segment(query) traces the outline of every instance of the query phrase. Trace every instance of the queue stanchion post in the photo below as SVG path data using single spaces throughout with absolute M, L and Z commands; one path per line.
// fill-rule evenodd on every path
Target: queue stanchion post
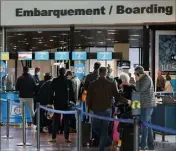
M 134 128 L 133 143 L 134 144 L 133 147 L 134 147 L 133 150 L 135 151 L 139 151 L 139 141 L 140 143 L 139 136 L 139 118 L 141 114 L 141 106 L 140 97 L 140 93 L 133 93 L 132 96 L 132 106 L 131 104 L 132 112 L 133 119 L 134 121 L 133 120 Z
M 41 150 L 40 149 L 40 103 L 37 103 L 37 151 Z
M 4 136 L 1 138 L 8 139 L 13 139 L 13 137 L 11 136 L 9 136 L 10 120 L 10 101 L 8 98 L 6 102 L 7 102 L 7 110 L 6 108 L 7 113 L 6 115 L 7 117 L 6 133 L 6 136 Z
M 82 127 L 81 114 L 82 113 L 80 108 L 78 109 L 77 110 L 77 121 L 78 119 L 77 126 L 77 151 L 81 151 L 82 145 Z
M 23 137 L 22 143 L 17 144 L 17 146 L 33 146 L 31 144 L 26 142 L 26 103 L 24 100 L 22 103 L 22 113 L 23 125 L 22 123 L 23 127 L 23 134 L 22 139 Z

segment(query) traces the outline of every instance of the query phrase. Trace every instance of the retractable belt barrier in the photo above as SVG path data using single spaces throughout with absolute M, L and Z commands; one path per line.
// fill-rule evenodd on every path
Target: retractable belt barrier
M 123 123 L 136 124 L 134 123 L 138 124 L 135 121 L 135 117 L 134 120 L 130 119 L 123 119 L 119 118 L 121 119 L 110 118 L 102 116 L 100 116 L 93 114 L 85 112 L 84 112 L 79 108 L 77 108 L 75 107 L 76 110 L 68 111 L 55 110 L 50 108 L 45 107 L 41 105 L 38 105 L 38 110 L 39 112 L 40 108 L 46 110 L 50 112 L 61 114 L 74 114 L 78 113 L 78 131 L 76 132 L 80 133 L 76 135 L 80 137 L 77 137 L 77 142 L 78 140 L 77 145 L 78 145 L 77 147 L 78 151 L 82 150 L 81 149 L 81 134 L 82 136 L 81 131 L 81 114 L 83 114 L 92 118 L 95 118 L 103 120 L 113 121 L 117 121 Z M 170 134 L 175 135 L 176 135 L 176 130 L 162 127 L 160 126 L 155 125 L 142 121 L 139 122 L 144 126 L 149 127 L 156 130 Z M 39 140 L 41 138 L 38 138 L 40 136 L 40 132 L 38 128 L 38 136 L 37 139 Z M 38 120 L 40 119 L 38 119 L 40 115 L 41 114 L 36 114 L 38 115 L 37 117 L 37 121 L 40 121 Z M 40 145 L 36 145 L 38 146 L 37 149 L 40 149 Z M 37 141 L 37 143 L 41 143 L 38 141 Z M 40 125 L 39 122 L 38 123 L 40 127 Z

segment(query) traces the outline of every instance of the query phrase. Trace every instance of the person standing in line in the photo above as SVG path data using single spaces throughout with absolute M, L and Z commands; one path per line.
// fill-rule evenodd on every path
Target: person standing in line
M 159 69 L 158 74 L 156 85 L 156 91 L 159 92 L 160 92 L 165 90 L 165 80 L 163 76 L 162 75 L 161 69 L 160 71 Z
M 135 81 L 134 76 L 133 78 L 130 72 L 129 74 L 128 74 L 130 78 L 129 82 L 131 85 L 135 85 Z
M 140 93 L 141 97 L 141 121 L 145 121 L 146 122 L 151 123 L 152 115 L 154 108 L 155 107 L 156 107 L 155 97 L 154 92 L 154 87 L 153 82 L 151 78 L 151 77 L 144 73 L 144 68 L 141 66 L 139 66 L 135 68 L 135 71 L 136 87 L 137 92 Z M 153 151 L 154 149 L 154 141 L 153 132 L 152 128 L 147 128 L 149 127 L 142 126 L 142 134 L 140 146 L 141 150 L 139 151 L 145 151 L 146 147 L 148 147 L 148 150 Z
M 39 84 L 40 80 L 39 79 L 40 73 L 40 69 L 41 68 L 37 67 L 36 66 L 35 71 L 34 77 L 36 84 Z
M 86 77 L 84 85 L 84 90 L 88 91 L 87 90 L 88 88 L 90 83 L 93 81 L 98 79 L 99 75 L 99 68 L 101 67 L 101 63 L 97 62 L 94 64 L 94 69 L 93 73 L 88 74 Z
M 131 101 L 121 97 L 118 91 L 116 84 L 106 79 L 107 73 L 107 68 L 105 67 L 101 67 L 99 70 L 99 75 L 100 75 L 99 79 L 98 79 L 91 83 L 89 87 L 88 86 L 87 100 L 86 102 L 89 109 L 95 114 L 101 116 L 109 117 L 110 118 L 112 113 L 111 105 L 112 105 L 111 100 L 112 97 L 115 97 L 115 100 L 117 100 L 121 101 L 126 104 L 131 104 Z M 92 118 L 92 125 L 93 129 L 95 132 L 100 138 L 99 147 L 99 151 L 104 151 L 108 141 L 108 133 L 109 121 Z
M 32 122 L 32 118 L 34 114 L 34 104 L 33 99 L 36 88 L 36 84 L 34 78 L 27 72 L 29 72 L 29 68 L 27 67 L 23 67 L 23 74 L 17 79 L 16 86 L 16 90 L 19 91 L 19 98 L 21 102 L 26 102 L 27 105 L 29 109 L 30 113 L 31 120 Z
M 53 97 L 53 102 L 51 102 L 51 105 L 54 104 L 54 109 L 57 110 L 61 110 L 68 111 L 70 110 L 69 105 L 70 101 L 74 102 L 74 98 L 73 89 L 72 81 L 65 76 L 66 70 L 65 68 L 60 68 L 59 71 L 59 76 L 56 78 L 51 82 L 51 86 Z M 48 142 L 52 143 L 56 143 L 56 137 L 59 126 L 60 121 L 61 117 L 61 114 L 54 113 L 54 120 L 52 130 L 52 139 Z M 63 115 L 64 135 L 66 144 L 67 143 L 71 143 L 71 141 L 69 138 L 69 129 L 70 115 Z

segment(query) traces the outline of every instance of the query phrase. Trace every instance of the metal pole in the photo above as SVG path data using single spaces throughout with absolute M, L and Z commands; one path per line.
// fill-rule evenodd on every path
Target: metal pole
M 138 123 L 139 125 L 139 120 L 137 116 L 135 116 L 134 119 L 134 151 L 139 151 L 139 130 Z
M 22 103 L 22 113 L 23 125 L 22 123 L 23 127 L 23 137 L 22 135 L 23 138 L 22 143 L 16 145 L 19 146 L 31 146 L 31 144 L 30 143 L 26 143 L 26 103 L 24 100 Z
M 37 151 L 41 150 L 40 149 L 40 103 L 37 103 Z
M 10 100 L 9 99 L 5 102 L 7 102 L 7 106 L 5 107 L 7 107 L 6 112 L 7 110 L 7 114 L 5 115 L 7 115 L 7 119 L 6 132 L 6 136 L 2 137 L 5 139 L 11 139 L 14 137 L 9 136 L 9 130 L 10 116 Z
M 81 151 L 82 143 L 82 128 L 81 115 L 81 109 L 77 109 L 77 113 L 78 117 L 77 115 L 78 120 L 77 127 L 77 151 Z

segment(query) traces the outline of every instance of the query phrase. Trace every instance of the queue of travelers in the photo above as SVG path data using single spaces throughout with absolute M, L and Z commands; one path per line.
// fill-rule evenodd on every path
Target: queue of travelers
M 50 73 L 46 73 L 43 82 L 39 80 L 40 67 L 35 69 L 35 75 L 33 76 L 29 74 L 29 67 L 23 67 L 23 73 L 17 80 L 16 89 L 19 93 L 20 101 L 25 101 L 29 109 L 32 123 L 36 125 L 36 117 L 34 113 L 35 105 L 38 101 L 41 105 L 58 110 L 62 110 L 66 111 L 71 110 L 69 105 L 70 101 L 75 103 L 76 106 L 84 105 L 84 111 L 89 112 L 101 116 L 112 117 L 112 104 L 111 100 L 113 100 L 117 103 L 121 103 L 125 106 L 128 111 L 131 111 L 132 93 L 137 91 L 142 96 L 141 105 L 141 120 L 148 122 L 151 122 L 151 117 L 155 106 L 154 89 L 153 81 L 144 71 L 143 67 L 139 66 L 135 68 L 135 80 L 130 76 L 126 73 L 121 73 L 119 77 L 114 78 L 111 74 L 112 70 L 110 66 L 106 67 L 101 67 L 101 63 L 97 62 L 94 65 L 94 71 L 88 75 L 81 81 L 70 71 L 66 72 L 66 68 L 60 68 L 58 77 L 53 78 Z M 76 130 L 76 117 L 71 115 L 63 115 L 54 113 L 54 115 L 48 117 L 47 112 L 41 109 L 41 123 L 40 132 L 44 132 L 44 128 L 47 126 L 48 132 L 52 133 L 51 140 L 48 141 L 51 143 L 56 143 L 57 139 L 56 138 L 59 130 L 63 132 L 66 143 L 71 143 L 70 134 L 70 126 Z M 92 118 L 90 121 L 92 125 L 92 138 L 99 140 L 98 142 L 99 146 L 99 151 L 104 151 L 106 147 L 110 145 L 106 143 L 109 141 L 108 127 L 109 129 L 109 121 L 106 121 Z M 141 136 L 142 136 L 140 145 L 141 151 L 143 151 L 147 148 L 149 150 L 154 150 L 153 132 L 151 128 L 142 127 Z M 81 120 L 85 120 L 88 118 L 84 116 Z

